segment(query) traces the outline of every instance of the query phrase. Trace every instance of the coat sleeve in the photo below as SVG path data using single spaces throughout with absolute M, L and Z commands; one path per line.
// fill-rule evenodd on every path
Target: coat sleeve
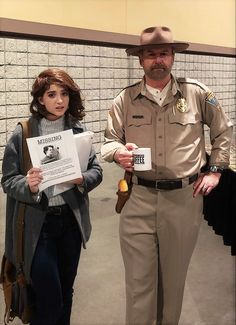
M 98 161 L 94 148 L 92 146 L 92 148 L 89 159 L 87 171 L 83 172 L 84 182 L 84 190 L 88 192 L 92 190 L 99 185 L 102 181 L 102 169 Z
M 23 161 L 22 156 L 23 158 L 22 145 L 22 130 L 20 125 L 17 126 L 6 146 L 3 159 L 2 168 L 2 177 L 1 182 L 3 190 L 6 194 L 18 201 L 30 204 L 34 204 L 35 202 L 33 195 L 30 190 L 25 176 L 23 173 Z

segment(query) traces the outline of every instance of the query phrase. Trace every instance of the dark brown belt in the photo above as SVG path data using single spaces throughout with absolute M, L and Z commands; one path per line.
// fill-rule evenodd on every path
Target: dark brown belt
M 195 174 L 195 175 L 188 177 L 184 179 L 170 180 L 155 180 L 155 181 L 143 179 L 138 177 L 138 185 L 140 185 L 156 189 L 157 190 L 173 190 L 182 188 L 188 184 L 188 185 L 191 184 L 197 179 L 198 175 L 199 174 Z

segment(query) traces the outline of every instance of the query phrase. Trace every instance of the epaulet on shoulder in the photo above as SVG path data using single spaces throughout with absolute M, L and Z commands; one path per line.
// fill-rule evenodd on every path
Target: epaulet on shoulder
M 206 90 L 207 86 L 195 79 L 187 78 L 179 77 L 181 78 L 177 78 L 177 80 L 179 83 L 183 83 L 192 84 L 199 86 L 201 89 Z
M 139 81 L 135 83 L 127 86 L 121 90 L 119 92 L 117 95 L 117 96 L 125 90 L 129 88 L 131 88 L 141 83 L 141 81 Z

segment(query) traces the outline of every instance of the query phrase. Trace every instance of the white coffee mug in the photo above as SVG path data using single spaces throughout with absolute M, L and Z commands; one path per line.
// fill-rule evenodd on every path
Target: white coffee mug
M 137 171 L 145 171 L 150 170 L 152 169 L 151 156 L 151 148 L 138 148 L 133 151 L 134 166 L 134 170 Z

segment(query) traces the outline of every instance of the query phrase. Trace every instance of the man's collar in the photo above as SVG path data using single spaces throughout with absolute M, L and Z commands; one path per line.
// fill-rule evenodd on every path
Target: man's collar
M 145 85 L 144 76 L 141 81 L 138 83 L 137 84 L 136 90 L 135 88 L 134 90 L 132 98 L 133 97 L 132 99 L 135 100 L 141 93 L 141 95 L 145 95 L 146 94 L 146 90 Z
M 171 74 L 172 80 L 172 86 L 171 88 L 173 96 L 175 96 L 178 92 L 182 98 L 183 97 L 182 93 L 180 89 L 176 78 L 172 75 Z
M 146 85 L 147 90 L 153 95 L 155 96 L 157 93 L 161 93 L 165 96 L 170 89 L 171 87 L 171 78 L 162 90 L 161 88 L 161 90 L 153 87 L 147 84 Z
M 147 96 L 147 90 L 145 84 L 145 77 L 143 77 L 141 81 L 137 86 L 137 87 L 134 92 L 133 96 L 133 100 L 135 100 L 140 94 L 144 96 Z M 177 93 L 181 93 L 180 94 L 182 98 L 182 93 L 180 89 L 176 78 L 171 74 L 171 90 L 174 97 Z

